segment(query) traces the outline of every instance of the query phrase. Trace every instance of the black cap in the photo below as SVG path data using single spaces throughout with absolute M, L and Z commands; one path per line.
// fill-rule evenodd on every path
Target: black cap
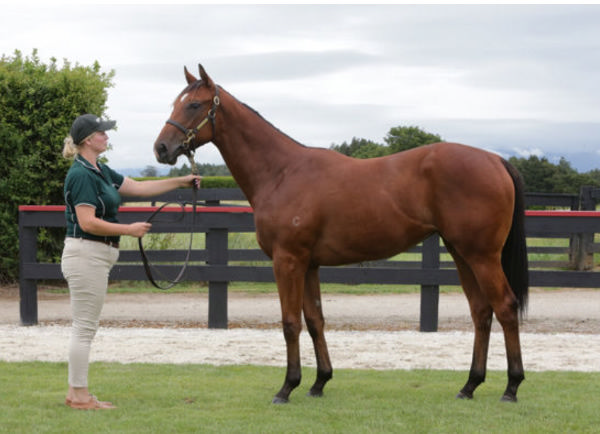
M 75 144 L 79 144 L 86 138 L 95 132 L 102 131 L 106 131 L 114 128 L 116 124 L 116 121 L 104 120 L 97 116 L 92 114 L 85 114 L 76 118 L 71 127 L 70 134 Z

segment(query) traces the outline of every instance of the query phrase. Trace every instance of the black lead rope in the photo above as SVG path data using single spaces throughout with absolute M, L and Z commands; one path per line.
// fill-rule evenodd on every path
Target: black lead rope
M 188 158 L 190 162 L 192 174 L 197 174 L 197 169 L 194 158 L 194 152 L 192 142 L 201 128 L 210 121 L 213 129 L 213 140 L 215 133 L 216 125 L 215 123 L 216 111 L 220 104 L 219 91 L 219 86 L 216 86 L 211 108 L 205 117 L 198 126 L 192 129 L 188 129 L 179 123 L 171 119 L 167 120 L 167 124 L 171 124 L 181 130 L 186 137 L 183 143 L 184 153 Z M 193 211 L 190 238 L 188 250 L 184 263 L 179 273 L 174 280 L 164 279 L 170 283 L 166 286 L 162 286 L 157 283 L 153 277 L 150 265 L 142 243 L 142 237 L 138 238 L 138 243 L 146 274 L 150 282 L 157 288 L 162 290 L 166 290 L 171 288 L 181 281 L 189 262 L 191 255 L 197 204 L 197 193 L 198 185 L 194 182 L 193 189 L 193 199 L 192 203 Z M 160 207 L 148 218 L 147 222 L 151 222 L 154 217 L 169 203 L 165 203 Z M 185 214 L 185 203 L 178 203 L 182 208 L 182 218 Z
M 142 237 L 137 238 L 140 252 L 147 277 L 150 282 L 157 288 L 163 290 L 167 290 L 178 284 L 181 280 L 187 268 L 191 256 L 195 222 L 197 205 L 197 194 L 198 186 L 195 182 L 193 185 L 192 210 L 192 217 L 190 237 L 188 249 L 184 263 L 177 276 L 172 280 L 165 278 L 168 283 L 166 286 L 162 286 L 158 283 L 157 283 L 152 274 L 152 269 L 142 243 Z M 148 223 L 151 223 L 155 216 L 162 211 L 163 208 L 175 202 L 170 202 L 162 205 L 155 211 L 151 215 L 147 220 Z M 178 202 L 176 203 L 182 207 L 182 219 L 184 215 L 186 202 Z M 192 163 L 192 173 L 194 173 L 195 163 L 192 156 L 189 161 Z

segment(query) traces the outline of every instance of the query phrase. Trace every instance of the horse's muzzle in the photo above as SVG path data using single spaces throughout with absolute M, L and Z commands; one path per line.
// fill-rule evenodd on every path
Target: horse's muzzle
M 178 146 L 173 152 L 169 152 L 168 145 L 163 142 L 155 144 L 154 150 L 155 156 L 158 162 L 166 164 L 173 165 L 176 163 L 178 157 L 181 153 L 181 146 Z

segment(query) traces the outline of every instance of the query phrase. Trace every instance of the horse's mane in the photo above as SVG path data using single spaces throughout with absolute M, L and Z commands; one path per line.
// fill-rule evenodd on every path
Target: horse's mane
M 262 120 L 278 132 L 286 137 L 298 145 L 303 147 L 307 147 L 307 146 L 299 142 L 281 130 L 266 119 L 256 110 L 247 104 L 240 101 L 237 98 L 233 97 L 237 101 L 243 106 L 248 109 L 256 115 Z

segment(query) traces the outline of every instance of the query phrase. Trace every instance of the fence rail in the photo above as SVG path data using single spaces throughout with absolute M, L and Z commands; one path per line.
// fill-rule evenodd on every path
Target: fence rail
M 205 249 L 193 250 L 185 280 L 209 282 L 209 328 L 227 328 L 227 294 L 228 282 L 237 281 L 260 282 L 273 282 L 274 278 L 269 259 L 258 249 L 229 249 L 228 237 L 230 233 L 254 231 L 254 221 L 251 208 L 237 204 L 223 204 L 222 200 L 239 201 L 245 199 L 238 189 L 203 190 L 200 197 L 208 206 L 198 208 L 194 231 L 205 234 Z M 410 251 L 421 255 L 421 261 L 377 261 L 341 267 L 322 267 L 320 271 L 321 282 L 356 284 L 364 283 L 387 284 L 421 284 L 420 330 L 425 331 L 437 331 L 439 285 L 459 285 L 458 275 L 452 262 L 440 260 L 446 251 L 440 244 L 439 236 L 435 234 Z M 38 323 L 37 294 L 37 281 L 62 279 L 59 264 L 37 262 L 37 234 L 40 227 L 65 227 L 64 206 L 20 206 L 19 215 L 21 324 L 32 325 Z M 528 237 L 570 238 L 570 247 L 530 247 L 528 253 L 569 253 L 571 265 L 581 269 L 589 268 L 589 257 L 600 250 L 598 245 L 593 243 L 594 234 L 600 232 L 600 213 L 592 211 L 527 211 L 526 232 Z M 600 287 L 600 273 L 585 271 L 545 270 L 537 268 L 556 266 L 556 262 L 530 262 L 530 286 L 547 287 Z M 138 250 L 121 250 L 119 261 L 111 271 L 110 280 L 147 280 Z M 163 216 L 178 216 L 176 218 L 153 222 L 152 233 L 189 233 L 192 220 L 192 208 L 186 206 L 184 214 L 181 207 L 166 207 Z M 178 250 L 148 251 L 149 259 L 156 264 L 157 271 L 173 277 L 181 265 L 166 264 L 184 260 L 184 251 Z M 151 206 L 126 206 L 119 209 L 119 221 L 126 223 L 147 219 L 157 207 Z M 156 202 L 173 201 L 190 202 L 190 191 L 181 190 L 173 194 L 153 198 Z M 244 262 L 263 262 L 265 265 L 244 265 Z M 567 203 L 567 196 L 558 198 L 562 204 Z M 568 197 L 568 204 L 572 209 L 572 196 Z

